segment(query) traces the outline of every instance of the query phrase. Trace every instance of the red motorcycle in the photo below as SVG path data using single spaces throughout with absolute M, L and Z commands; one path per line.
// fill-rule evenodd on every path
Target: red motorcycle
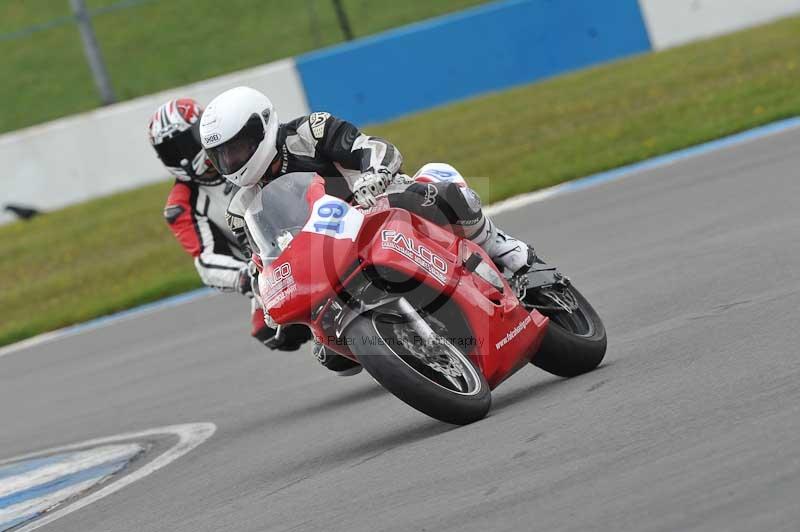
M 325 193 L 322 179 L 312 174 L 286 174 L 260 189 L 248 189 L 235 200 L 246 206 L 245 221 L 259 275 L 259 288 L 265 311 L 277 325 L 304 324 L 312 329 L 318 349 L 325 349 L 357 362 L 387 390 L 414 408 L 434 418 L 454 424 L 467 424 L 485 417 L 491 405 L 491 390 L 529 362 L 557 376 L 570 377 L 595 369 L 605 355 L 606 335 L 602 322 L 587 300 L 554 268 L 540 262 L 527 274 L 507 282 L 481 247 L 405 210 L 390 207 L 386 199 L 371 209 L 363 210 Z

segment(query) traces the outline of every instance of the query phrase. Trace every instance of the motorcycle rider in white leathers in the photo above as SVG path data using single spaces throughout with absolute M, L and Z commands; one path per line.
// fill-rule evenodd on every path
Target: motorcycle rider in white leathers
M 210 160 L 224 177 L 239 187 L 251 187 L 291 172 L 314 172 L 324 178 L 327 193 L 366 207 L 374 206 L 378 196 L 388 192 L 390 204 L 410 210 L 441 224 L 447 224 L 456 232 L 480 245 L 508 277 L 526 272 L 534 262 L 535 256 L 532 248 L 523 242 L 504 233 L 482 212 L 479 197 L 467 186 L 463 177 L 451 166 L 440 163 L 427 164 L 415 174 L 414 182 L 400 186 L 391 184 L 401 169 L 402 157 L 398 149 L 386 140 L 364 134 L 350 123 L 321 111 L 281 124 L 276 111 L 268 97 L 252 88 L 239 87 L 227 91 L 214 98 L 203 113 L 200 123 L 201 142 Z M 229 223 L 234 234 L 244 236 L 243 213 L 229 211 Z

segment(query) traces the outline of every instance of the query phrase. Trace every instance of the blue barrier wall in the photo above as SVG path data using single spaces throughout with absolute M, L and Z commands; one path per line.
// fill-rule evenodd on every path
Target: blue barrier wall
M 513 0 L 494 3 L 427 21 L 298 57 L 296 61 L 311 109 L 327 111 L 360 124 L 380 121 L 485 92 L 522 84 L 605 61 L 651 50 L 651 45 L 637 0 Z

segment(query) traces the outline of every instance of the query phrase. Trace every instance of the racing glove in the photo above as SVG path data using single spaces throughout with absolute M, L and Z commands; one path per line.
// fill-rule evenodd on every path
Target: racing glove
M 235 288 L 237 292 L 243 295 L 250 296 L 253 294 L 252 288 L 253 284 L 253 276 L 248 265 L 243 267 L 239 270 Z
M 375 206 L 377 202 L 377 197 L 384 193 L 391 182 L 392 178 L 388 171 L 381 171 L 375 172 L 368 172 L 361 175 L 353 184 L 353 192 L 355 202 L 362 207 L 367 208 Z

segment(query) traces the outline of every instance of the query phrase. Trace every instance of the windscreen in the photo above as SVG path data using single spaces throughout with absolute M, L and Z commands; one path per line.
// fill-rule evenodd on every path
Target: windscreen
M 266 264 L 275 259 L 292 238 L 302 229 L 309 217 L 310 209 L 306 199 L 306 193 L 314 178 L 314 173 L 292 173 L 280 177 L 267 184 L 251 202 L 245 214 L 245 221 L 253 243 L 258 249 L 253 250 L 258 253 Z

